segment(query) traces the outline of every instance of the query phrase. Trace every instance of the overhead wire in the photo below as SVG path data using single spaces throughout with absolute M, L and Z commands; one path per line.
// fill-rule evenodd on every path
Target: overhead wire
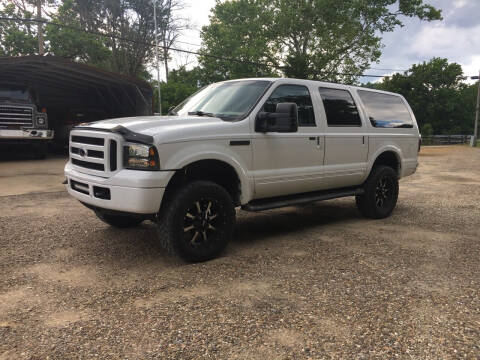
M 39 23 L 74 30 L 80 32 L 107 38 L 146 45 L 153 45 L 146 42 L 142 42 L 117 35 L 79 28 L 75 26 L 59 23 L 42 19 L 11 17 L 0 17 L 0 21 L 13 21 L 18 22 Z M 267 68 L 274 68 L 280 70 L 284 68 L 277 65 L 246 60 L 242 60 L 228 57 L 202 53 L 195 51 L 182 49 L 174 47 L 167 47 L 168 51 L 178 52 L 217 59 L 218 60 L 227 61 Z M 331 75 L 338 75 L 360 77 L 366 77 L 379 78 L 390 77 L 390 75 L 361 74 L 338 72 L 327 72 Z M 381 68 L 369 68 L 372 70 L 395 71 L 408 71 L 406 70 Z M 197 44 L 176 40 L 177 43 L 195 46 L 202 46 Z

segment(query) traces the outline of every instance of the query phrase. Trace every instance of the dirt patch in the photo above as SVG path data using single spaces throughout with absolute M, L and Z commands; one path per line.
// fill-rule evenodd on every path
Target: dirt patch
M 299 332 L 294 330 L 282 328 L 277 330 L 272 331 L 265 339 L 265 341 L 272 341 L 276 343 L 281 346 L 290 347 L 300 346 L 304 344 L 303 335 Z
M 80 266 L 69 269 L 68 270 L 57 264 L 40 264 L 27 268 L 26 272 L 35 275 L 40 281 L 57 282 L 70 286 L 89 287 L 101 286 L 101 278 L 99 274 L 89 266 Z
M 76 322 L 88 320 L 89 318 L 88 314 L 84 312 L 78 311 L 61 311 L 63 312 L 58 312 L 47 315 L 49 316 L 45 320 L 45 324 L 49 327 L 60 327 L 67 326 L 71 324 Z

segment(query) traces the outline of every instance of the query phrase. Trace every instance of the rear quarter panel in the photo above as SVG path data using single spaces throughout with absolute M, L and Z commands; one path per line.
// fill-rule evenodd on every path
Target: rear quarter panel
M 366 178 L 370 172 L 376 159 L 384 152 L 390 151 L 395 153 L 400 164 L 399 178 L 413 174 L 416 170 L 418 165 L 418 153 L 420 136 L 415 116 L 411 108 L 405 98 L 398 94 L 391 93 L 375 90 L 375 92 L 398 96 L 403 102 L 408 110 L 413 123 L 413 128 L 386 128 L 374 127 L 368 120 L 366 125 L 367 129 L 369 142 L 368 163 Z M 358 93 L 356 97 L 362 108 L 366 119 L 368 119 L 368 114 Z

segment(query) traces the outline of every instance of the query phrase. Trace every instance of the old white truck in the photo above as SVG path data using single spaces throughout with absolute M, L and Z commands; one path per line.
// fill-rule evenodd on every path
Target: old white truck
M 37 158 L 43 158 L 47 155 L 48 143 L 54 137 L 54 131 L 49 128 L 47 115 L 45 111 L 41 111 L 38 99 L 38 94 L 30 88 L 23 86 L 11 86 L 2 85 L 0 88 L 0 145 L 16 144 L 21 145 L 25 145 L 33 148 L 33 155 Z
M 250 211 L 257 211 L 347 196 L 355 196 L 358 210 L 369 218 L 386 218 L 395 209 L 399 189 L 398 180 L 416 172 L 420 137 L 414 114 L 405 99 L 397 94 L 344 85 L 304 80 L 259 78 L 235 80 L 212 84 L 200 90 L 175 108 L 169 115 L 115 119 L 80 125 L 71 131 L 69 148 L 70 158 L 65 167 L 68 192 L 96 213 L 101 220 L 117 228 L 135 226 L 146 220 L 154 221 L 158 230 L 158 238 L 165 247 L 188 261 L 203 261 L 215 257 L 225 248 L 234 228 L 237 207 Z

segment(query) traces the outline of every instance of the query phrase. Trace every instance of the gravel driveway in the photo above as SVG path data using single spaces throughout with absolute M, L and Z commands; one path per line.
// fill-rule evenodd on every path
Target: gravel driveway
M 374 221 L 360 217 L 351 198 L 328 201 L 302 207 L 293 207 L 254 214 L 239 211 L 235 237 L 222 257 L 206 263 L 189 265 L 166 255 L 155 241 L 152 225 L 147 222 L 137 229 L 117 230 L 104 225 L 87 209 L 62 191 L 0 196 L 0 359 L 64 359 L 68 358 L 137 359 L 419 359 L 480 358 L 480 150 L 463 147 L 426 147 L 422 149 L 421 166 L 416 174 L 401 181 L 399 202 L 392 218 Z M 0 173 L 0 188 L 7 182 Z

